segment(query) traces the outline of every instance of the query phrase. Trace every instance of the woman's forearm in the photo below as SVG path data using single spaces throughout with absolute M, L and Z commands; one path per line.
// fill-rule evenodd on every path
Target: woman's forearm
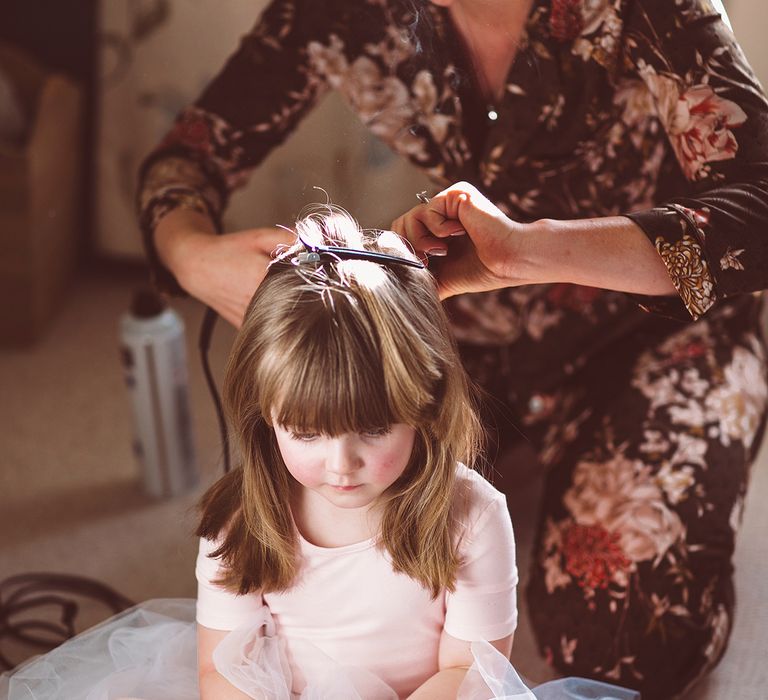
M 562 282 L 645 295 L 675 295 L 676 291 L 661 257 L 641 229 L 631 219 L 621 216 L 565 221 L 544 219 L 523 227 L 521 244 L 515 247 L 522 259 L 513 264 L 524 267 L 523 277 L 528 281 L 545 283 Z M 513 276 L 520 277 L 519 271 L 515 270 Z
M 185 265 L 190 261 L 189 247 L 199 240 L 200 236 L 212 236 L 217 233 L 213 222 L 207 215 L 192 209 L 179 208 L 171 211 L 158 222 L 154 232 L 154 242 L 160 260 L 174 275 L 178 280 L 184 276 Z

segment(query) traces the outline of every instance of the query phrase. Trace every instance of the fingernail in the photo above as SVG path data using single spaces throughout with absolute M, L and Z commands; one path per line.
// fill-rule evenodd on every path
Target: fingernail
M 447 255 L 447 249 L 441 248 L 434 248 L 426 251 L 427 255 L 435 257 L 436 256 L 441 257 Z
M 466 231 L 464 230 L 458 230 L 458 231 L 451 233 L 450 236 L 461 236 L 466 234 Z

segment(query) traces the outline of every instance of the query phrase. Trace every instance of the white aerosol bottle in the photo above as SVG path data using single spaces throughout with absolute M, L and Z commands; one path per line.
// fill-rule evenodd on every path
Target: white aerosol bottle
M 179 315 L 166 305 L 159 295 L 149 290 L 141 290 L 135 294 L 129 312 L 123 315 L 120 322 L 121 351 L 125 380 L 131 396 L 135 430 L 134 451 L 141 465 L 144 487 L 147 493 L 155 497 L 170 497 L 188 490 L 197 483 L 198 474 L 192 437 L 184 324 Z

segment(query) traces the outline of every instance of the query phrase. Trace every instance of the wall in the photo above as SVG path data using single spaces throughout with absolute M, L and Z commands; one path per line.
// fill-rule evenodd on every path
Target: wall
M 745 53 L 763 86 L 768 86 L 768 42 L 766 42 L 766 30 L 768 30 L 768 19 L 765 0 L 726 0 L 726 8 L 732 23 L 734 31 Z

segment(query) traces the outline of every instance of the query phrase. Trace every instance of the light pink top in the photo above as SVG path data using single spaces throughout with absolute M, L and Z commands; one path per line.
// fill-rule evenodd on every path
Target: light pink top
M 516 595 L 517 576 L 513 531 L 504 496 L 481 476 L 460 463 L 457 468 L 457 511 L 459 515 L 459 553 L 462 563 L 458 571 L 455 592 L 442 592 L 434 601 L 420 583 L 392 569 L 389 554 L 376 548 L 374 539 L 336 548 L 317 547 L 299 536 L 303 565 L 297 584 L 287 592 L 237 596 L 212 583 L 218 576 L 219 563 L 206 555 L 216 548 L 212 542 L 201 540 L 196 570 L 198 581 L 197 620 L 203 626 L 219 630 L 232 630 L 257 617 L 263 605 L 267 605 L 276 623 L 277 632 L 286 642 L 295 674 L 303 661 L 291 646 L 292 640 L 305 639 L 345 666 L 359 666 L 377 675 L 402 697 L 409 694 L 438 670 L 438 649 L 442 629 L 457 639 L 469 641 L 492 641 L 513 634 L 517 620 Z

